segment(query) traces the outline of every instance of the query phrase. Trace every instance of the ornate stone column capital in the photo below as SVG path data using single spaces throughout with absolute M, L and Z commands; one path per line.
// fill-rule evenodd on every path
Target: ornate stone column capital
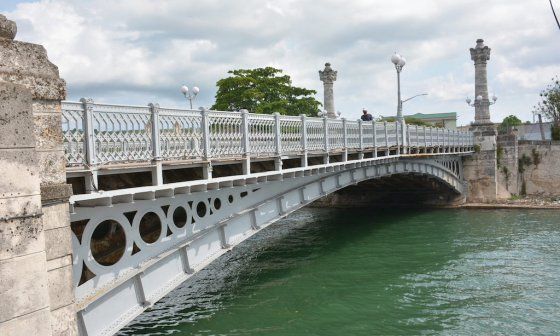
M 333 82 L 337 80 L 337 71 L 333 70 L 330 63 L 325 63 L 325 67 L 324 70 L 319 70 L 320 80 L 326 83 L 335 83 Z
M 487 46 L 484 45 L 484 41 L 483 39 L 479 39 L 475 42 L 477 43 L 475 47 L 476 48 L 470 48 L 470 52 L 471 58 L 475 63 L 475 64 L 480 63 L 485 64 L 490 58 L 490 53 L 491 49 Z

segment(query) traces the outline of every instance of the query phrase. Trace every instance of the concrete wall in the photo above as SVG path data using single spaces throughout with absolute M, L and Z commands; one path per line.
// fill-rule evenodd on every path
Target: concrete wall
M 514 132 L 509 134 L 499 135 L 497 137 L 496 166 L 497 166 L 497 199 L 507 199 L 514 195 L 519 195 L 518 178 L 518 143 L 517 136 Z
M 47 265 L 40 193 L 39 165 L 35 145 L 35 139 L 32 126 L 33 122 L 31 92 L 23 86 L 0 82 L 0 156 L 0 237 L 0 335 L 51 335 L 50 316 L 50 303 L 48 289 Z
M 525 191 L 526 195 L 535 196 L 560 196 L 560 141 L 519 141 L 519 148 L 520 167 L 519 172 L 519 194 Z
M 482 125 L 472 126 L 470 130 L 474 133 L 475 139 L 475 147 L 476 153 L 471 156 L 464 157 L 463 162 L 463 169 L 464 177 L 467 183 L 467 196 L 466 201 L 471 203 L 476 202 L 480 202 L 484 203 L 496 201 L 498 188 L 497 181 L 496 148 L 497 150 L 496 135 L 496 131 L 491 125 Z
M 0 300 L 0 335 L 77 335 L 72 278 L 72 252 L 68 205 L 71 189 L 66 183 L 65 161 L 62 143 L 60 101 L 64 99 L 66 94 L 65 82 L 59 77 L 58 68 L 49 62 L 45 49 L 39 45 L 15 41 L 16 25 L 0 14 L 0 135 L 0 163 L 2 178 L 0 185 Z

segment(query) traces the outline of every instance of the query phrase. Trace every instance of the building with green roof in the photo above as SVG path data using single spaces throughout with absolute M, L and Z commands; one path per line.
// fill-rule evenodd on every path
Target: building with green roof
M 442 127 L 450 129 L 456 129 L 457 125 L 457 112 L 449 112 L 447 113 L 437 113 L 429 114 L 417 113 L 412 115 L 408 115 L 404 117 L 410 117 L 421 120 L 427 123 L 431 124 L 435 126 Z
M 457 112 L 449 112 L 447 113 L 438 113 L 428 114 L 418 113 L 410 115 L 404 115 L 405 118 L 412 118 L 420 120 L 428 124 L 432 125 L 436 127 L 442 127 L 450 129 L 457 129 Z M 388 118 L 394 118 L 393 116 Z M 382 119 L 388 119 L 387 117 Z

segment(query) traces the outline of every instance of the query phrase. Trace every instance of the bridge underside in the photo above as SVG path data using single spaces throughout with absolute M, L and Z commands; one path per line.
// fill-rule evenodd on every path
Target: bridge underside
M 395 180 L 404 186 L 405 181 L 423 179 L 437 181 L 434 185 L 443 186 L 457 195 L 463 193 L 464 187 L 461 177 L 460 156 L 435 154 L 431 156 L 413 157 L 375 158 L 241 176 L 167 184 L 162 186 L 118 190 L 95 194 L 74 196 L 71 208 L 74 257 L 74 275 L 81 333 L 89 335 L 102 335 L 114 333 L 185 280 L 227 251 L 275 221 L 320 198 L 347 187 L 362 188 L 372 181 L 380 181 L 385 184 Z
M 411 173 L 407 174 L 397 174 L 376 179 L 364 181 L 356 185 L 352 185 L 330 194 L 314 202 L 313 206 L 330 207 L 340 207 L 344 208 L 361 207 L 377 208 L 384 207 L 399 207 L 408 208 L 432 206 L 449 206 L 462 203 L 464 200 L 464 195 L 457 192 L 456 190 L 440 180 L 429 175 L 417 173 Z

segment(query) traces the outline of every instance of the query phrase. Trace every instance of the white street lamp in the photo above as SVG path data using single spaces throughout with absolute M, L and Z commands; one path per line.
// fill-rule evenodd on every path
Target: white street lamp
M 397 72 L 398 96 L 397 116 L 397 120 L 401 121 L 403 120 L 402 111 L 401 91 L 400 88 L 400 74 L 406 62 L 405 58 L 399 54 L 395 52 L 392 56 L 391 58 L 391 62 L 395 65 L 395 68 Z
M 190 90 L 189 89 L 187 86 L 183 85 L 180 89 L 181 93 L 184 95 L 187 100 L 189 100 L 190 105 L 190 109 L 192 109 L 192 102 L 200 91 L 200 89 L 199 88 L 195 86 Z
M 465 101 L 469 106 L 475 107 L 479 105 L 483 104 L 483 99 L 484 99 L 482 95 L 478 95 L 475 99 L 474 103 L 468 96 Z M 492 100 L 492 102 L 488 101 L 487 103 L 488 105 L 492 105 L 495 104 L 498 98 L 494 93 L 491 98 Z

